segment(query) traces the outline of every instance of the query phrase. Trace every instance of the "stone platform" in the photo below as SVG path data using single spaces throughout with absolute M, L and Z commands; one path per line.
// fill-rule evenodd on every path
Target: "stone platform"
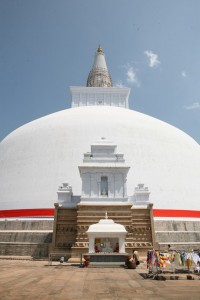
M 125 253 L 122 254 L 118 253 L 88 253 L 84 255 L 84 259 L 86 256 L 86 261 L 88 258 L 89 265 L 87 266 L 92 267 L 114 267 L 125 266 L 125 262 L 126 260 L 129 255 Z

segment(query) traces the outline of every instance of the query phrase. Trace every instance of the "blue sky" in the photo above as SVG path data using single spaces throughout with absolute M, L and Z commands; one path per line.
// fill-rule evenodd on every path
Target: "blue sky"
M 93 62 L 95 51 L 100 43 L 105 53 L 107 64 L 113 80 L 114 85 L 131 87 L 130 108 L 152 116 L 174 125 L 187 133 L 200 143 L 200 21 L 199 13 L 200 9 L 200 0 L 55 0 L 0 0 L 0 140 L 16 128 L 28 122 L 45 115 L 70 107 L 69 85 L 84 86 Z

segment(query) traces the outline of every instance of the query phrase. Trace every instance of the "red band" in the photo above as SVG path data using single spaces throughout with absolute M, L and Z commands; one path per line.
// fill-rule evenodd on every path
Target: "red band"
M 0 210 L 0 218 L 6 218 L 29 217 L 54 217 L 54 208 L 45 209 L 39 208 L 37 209 L 25 209 L 5 210 Z M 200 218 L 200 211 L 184 210 L 180 210 L 160 209 L 153 209 L 153 213 L 154 217 L 175 217 L 182 218 L 180 217 L 191 218 Z
M 25 217 L 53 217 L 54 215 L 54 209 L 52 208 L 48 208 L 50 209 L 24 209 L 6 210 L 0 210 L 0 218 L 8 218 Z
M 200 218 L 200 211 L 184 210 L 179 210 L 161 209 L 153 209 L 153 213 L 154 217 L 175 217 L 182 218 L 180 217 L 191 218 Z

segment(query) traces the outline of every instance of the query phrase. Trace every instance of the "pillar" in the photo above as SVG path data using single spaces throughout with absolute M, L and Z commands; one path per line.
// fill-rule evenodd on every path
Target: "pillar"
M 124 237 L 119 237 L 119 253 L 125 253 L 125 241 Z
M 94 242 L 94 237 L 89 237 L 89 253 L 94 253 L 95 252 L 94 249 L 94 245 L 95 247 Z
M 57 221 L 58 213 L 59 205 L 58 203 L 54 203 L 55 210 L 54 211 L 54 220 L 53 231 L 53 235 L 52 242 L 53 250 L 56 246 L 56 242 L 57 228 Z

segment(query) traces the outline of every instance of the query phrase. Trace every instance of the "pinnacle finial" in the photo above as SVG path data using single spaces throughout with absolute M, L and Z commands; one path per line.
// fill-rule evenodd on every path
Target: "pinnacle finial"
M 99 45 L 98 49 L 97 50 L 98 53 L 102 53 L 103 51 L 101 46 Z

